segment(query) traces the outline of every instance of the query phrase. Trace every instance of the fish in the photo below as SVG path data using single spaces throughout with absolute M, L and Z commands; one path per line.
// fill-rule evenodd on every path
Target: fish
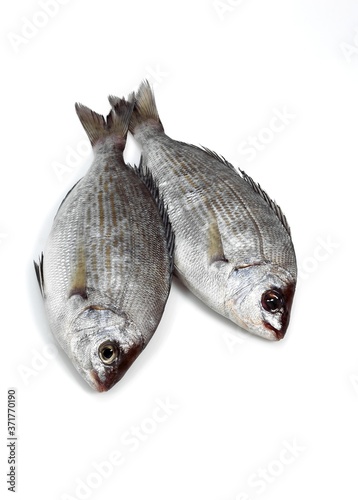
M 86 174 L 68 193 L 59 208 L 43 252 L 35 268 L 51 330 L 59 343 L 85 381 L 94 389 L 100 392 L 108 391 L 120 380 L 151 339 L 161 319 L 169 293 L 172 279 L 174 235 L 164 206 L 151 176 L 144 173 L 141 167 L 133 168 L 124 162 L 123 156 L 131 114 L 135 102 L 111 96 L 112 108 L 106 119 L 78 102 L 75 106 L 77 114 L 90 140 L 94 154 L 94 160 Z
M 243 171 L 236 168 L 223 157 L 209 149 L 174 140 L 166 134 L 158 112 L 153 91 L 148 81 L 143 81 L 135 95 L 135 104 L 129 128 L 141 149 L 145 171 L 151 172 L 166 205 L 176 240 L 174 252 L 174 273 L 188 289 L 212 309 L 247 331 L 269 340 L 282 340 L 288 328 L 297 279 L 297 263 L 289 225 L 281 209 L 253 179 Z

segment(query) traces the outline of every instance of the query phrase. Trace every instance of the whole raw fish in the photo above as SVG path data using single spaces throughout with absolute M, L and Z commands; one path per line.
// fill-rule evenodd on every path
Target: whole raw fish
M 271 340 L 282 340 L 288 326 L 297 277 L 296 259 L 288 224 L 281 210 L 255 182 L 242 171 L 238 171 L 223 158 L 209 150 L 175 141 L 166 135 L 158 114 L 153 93 L 147 81 L 143 82 L 136 95 L 136 103 L 129 129 L 142 147 L 144 168 L 151 172 L 167 207 L 169 216 L 176 238 L 174 261 L 176 274 L 192 292 L 213 309 L 248 331 Z
M 133 104 L 114 98 L 110 100 L 114 107 L 106 119 L 84 106 L 76 104 L 76 111 L 92 144 L 94 152 L 94 161 L 86 175 L 73 187 L 60 206 L 39 265 L 35 266 L 52 332 L 83 378 L 96 390 L 105 391 L 111 388 L 124 374 L 147 344 L 155 331 L 162 316 L 171 285 L 173 238 L 164 207 L 149 176 L 141 175 L 152 187 L 152 195 L 138 174 L 123 162 L 123 153 Z

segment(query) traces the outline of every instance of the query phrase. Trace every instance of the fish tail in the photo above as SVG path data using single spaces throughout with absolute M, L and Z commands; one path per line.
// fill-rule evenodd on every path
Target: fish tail
M 150 121 L 152 126 L 155 126 L 158 131 L 164 131 L 164 129 L 159 116 L 156 105 L 153 91 L 148 81 L 144 80 L 141 84 L 135 96 L 135 104 L 133 112 L 131 118 L 129 128 L 130 132 L 134 134 L 136 127 L 145 122 Z
M 130 121 L 134 106 L 134 94 L 131 100 L 120 99 L 111 95 L 109 98 L 112 105 L 112 109 L 106 118 L 83 105 L 77 102 L 75 106 L 77 114 L 82 124 L 93 147 L 100 141 L 111 135 L 118 137 L 124 149 L 125 143 Z

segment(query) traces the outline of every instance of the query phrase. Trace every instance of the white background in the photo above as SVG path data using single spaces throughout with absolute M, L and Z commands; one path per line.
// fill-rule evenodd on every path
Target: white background
M 357 498 L 358 434 L 357 230 L 356 185 L 358 155 L 358 3 L 352 0 L 279 0 L 165 1 L 63 0 L 49 18 L 37 0 L 1 3 L 1 108 L 2 141 L 0 198 L 1 324 L 1 494 L 6 493 L 7 449 L 6 397 L 9 386 L 17 388 L 17 499 L 62 500 L 85 498 L 245 500 L 262 498 L 275 500 Z M 147 76 L 154 85 L 159 112 L 167 133 L 178 140 L 208 146 L 245 170 L 282 206 L 291 226 L 301 274 L 286 339 L 274 344 L 247 334 L 203 305 L 175 281 L 161 324 L 149 345 L 123 379 L 109 393 L 99 394 L 87 387 L 65 356 L 51 351 L 54 340 L 48 327 L 32 265 L 44 246 L 56 209 L 68 190 L 90 165 L 92 156 L 73 106 L 77 100 L 104 114 L 108 112 L 107 94 L 127 95 Z M 286 109 L 291 118 L 279 133 L 265 131 L 276 112 Z M 243 154 L 243 144 L 251 137 L 266 138 L 266 144 L 253 154 Z M 115 450 L 123 454 L 122 465 L 110 465 Z M 130 143 L 126 156 L 133 161 L 139 154 Z M 170 403 L 172 409 L 158 413 L 158 401 Z M 141 428 L 141 438 L 132 438 L 136 426 Z M 29 21 L 43 27 L 30 28 Z M 101 475 L 95 468 L 102 463 Z

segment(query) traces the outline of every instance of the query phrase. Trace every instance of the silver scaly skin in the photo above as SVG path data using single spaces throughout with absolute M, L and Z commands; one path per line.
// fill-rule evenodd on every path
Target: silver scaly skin
M 173 239 L 168 219 L 156 192 L 157 203 L 141 178 L 135 171 L 124 163 L 123 154 L 133 103 L 111 97 L 113 109 L 106 119 L 81 105 L 76 104 L 76 111 L 91 141 L 95 155 L 93 163 L 86 175 L 74 186 L 60 206 L 39 265 L 35 265 L 51 329 L 60 344 L 84 379 L 96 390 L 105 391 L 111 388 L 123 375 L 147 344 L 159 324 L 167 299 L 171 285 Z M 150 179 L 140 171 L 144 181 Z
M 173 140 L 165 134 L 156 107 L 154 96 L 148 82 L 143 82 L 136 95 L 136 103 L 129 129 L 142 147 L 144 167 L 151 173 L 168 208 L 168 213 L 176 238 L 174 256 L 175 272 L 187 287 L 206 304 L 241 327 L 262 337 L 272 340 L 282 339 L 287 329 L 297 276 L 296 258 L 287 221 L 281 210 L 253 180 L 242 171 L 238 171 L 224 159 L 211 151 Z

